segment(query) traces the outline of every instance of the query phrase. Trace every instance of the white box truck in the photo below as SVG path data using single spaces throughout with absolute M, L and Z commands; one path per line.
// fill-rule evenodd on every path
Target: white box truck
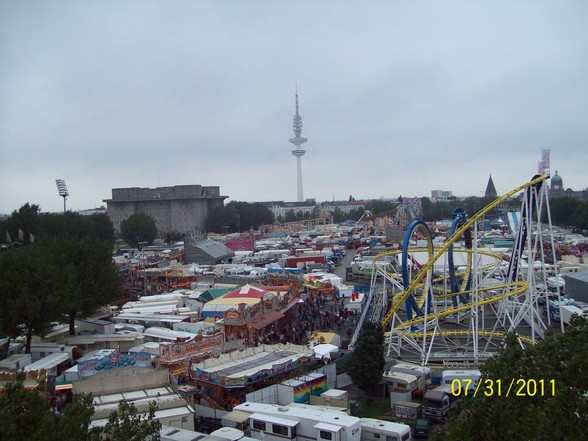
M 569 325 L 571 321 L 572 315 L 576 314 L 580 316 L 586 316 L 586 312 L 582 309 L 576 306 L 572 305 L 560 305 L 560 316 L 563 323 Z

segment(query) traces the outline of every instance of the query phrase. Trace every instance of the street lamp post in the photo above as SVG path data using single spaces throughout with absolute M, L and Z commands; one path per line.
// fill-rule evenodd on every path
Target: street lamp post
M 57 179 L 55 180 L 59 194 L 64 200 L 64 214 L 66 211 L 66 199 L 69 194 L 68 191 L 65 181 L 62 179 Z

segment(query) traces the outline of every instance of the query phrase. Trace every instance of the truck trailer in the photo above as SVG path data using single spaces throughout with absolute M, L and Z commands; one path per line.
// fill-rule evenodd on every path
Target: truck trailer
M 572 316 L 575 314 L 579 315 L 580 317 L 584 317 L 588 315 L 586 311 L 579 307 L 574 305 L 560 305 L 560 315 L 561 319 L 564 324 L 569 325 L 571 321 Z

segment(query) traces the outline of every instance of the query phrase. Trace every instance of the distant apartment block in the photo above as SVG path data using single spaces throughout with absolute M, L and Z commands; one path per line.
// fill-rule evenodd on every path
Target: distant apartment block
M 346 214 L 354 210 L 361 210 L 365 209 L 365 201 L 344 201 L 324 202 L 320 204 L 317 204 L 315 199 L 308 199 L 303 202 L 288 202 L 280 201 L 262 202 L 273 214 L 276 219 L 285 217 L 288 212 L 291 211 L 295 214 L 311 214 L 316 212 L 316 215 L 321 216 L 330 216 L 337 209 Z
M 316 207 L 316 202 L 314 199 L 310 199 L 303 202 L 290 202 L 278 201 L 262 202 L 272 213 L 275 219 L 282 218 L 286 216 L 287 212 L 291 211 L 295 214 L 301 213 L 304 214 L 313 213 Z
M 431 193 L 431 197 L 434 201 L 438 201 L 447 200 L 448 198 L 452 197 L 452 191 L 436 190 L 432 190 Z
M 120 233 L 120 223 L 134 213 L 142 213 L 150 215 L 155 221 L 158 231 L 161 235 L 174 232 L 186 234 L 204 230 L 206 218 L 216 208 L 224 205 L 224 201 L 228 196 L 220 196 L 220 187 L 216 186 L 186 185 L 179 185 L 170 187 L 144 188 L 137 187 L 112 189 L 112 199 L 106 199 L 108 216 L 112 221 L 116 232 Z
M 357 210 L 365 210 L 366 202 L 362 200 L 357 201 L 353 200 L 354 201 L 341 201 L 325 202 L 321 204 L 320 209 L 320 213 L 323 215 L 333 215 L 336 209 L 343 213 L 348 214 L 352 211 Z

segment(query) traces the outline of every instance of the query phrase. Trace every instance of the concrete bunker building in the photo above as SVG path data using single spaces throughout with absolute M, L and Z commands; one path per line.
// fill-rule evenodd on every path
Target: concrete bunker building
M 220 195 L 220 186 L 184 185 L 176 186 L 151 188 L 141 188 L 137 187 L 112 189 L 112 198 L 103 200 L 107 205 L 107 213 L 113 223 L 115 231 L 120 234 L 120 223 L 135 213 L 143 213 L 151 216 L 154 220 L 160 235 L 175 232 L 182 234 L 193 233 L 197 231 L 204 231 L 205 221 L 208 215 L 216 208 L 224 205 L 224 199 L 229 197 Z

